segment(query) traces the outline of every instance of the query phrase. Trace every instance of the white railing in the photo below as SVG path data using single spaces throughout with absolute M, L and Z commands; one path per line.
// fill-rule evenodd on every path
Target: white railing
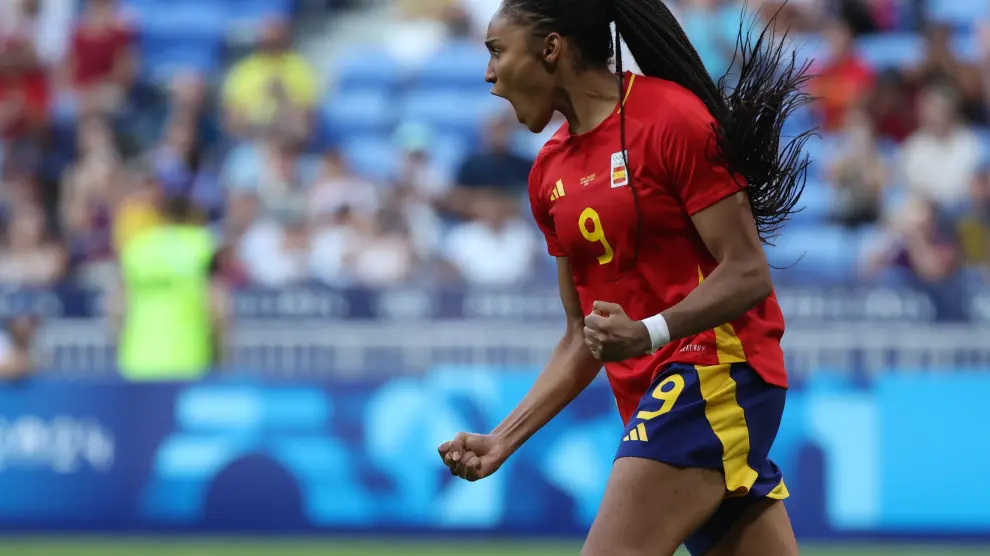
M 274 321 L 242 322 L 231 336 L 231 367 L 282 377 L 364 377 L 374 375 L 419 373 L 439 365 L 485 365 L 523 369 L 542 366 L 560 337 L 561 327 L 491 322 L 437 321 L 427 323 L 339 322 L 321 321 L 302 322 Z M 816 370 L 874 372 L 890 369 L 990 368 L 990 327 L 967 325 L 884 326 L 836 323 L 819 327 L 791 327 L 785 336 L 784 345 L 790 374 L 799 376 Z M 49 355 L 49 367 L 67 375 L 90 375 L 114 372 L 114 350 L 112 337 L 103 323 L 91 320 L 62 320 L 49 323 L 40 339 L 41 351 Z

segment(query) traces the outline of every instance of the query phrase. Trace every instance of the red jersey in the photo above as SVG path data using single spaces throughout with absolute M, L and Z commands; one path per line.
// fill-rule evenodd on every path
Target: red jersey
M 634 321 L 658 314 L 684 299 L 718 265 L 693 226 L 691 216 L 742 190 L 724 167 L 711 163 L 714 119 L 703 103 L 687 89 L 668 81 L 628 73 L 625 100 L 627 168 L 621 155 L 619 109 L 588 134 L 573 135 L 565 124 L 542 149 L 531 171 L 529 190 L 532 210 L 553 257 L 567 257 L 584 314 L 590 314 L 594 300 L 618 303 Z M 786 388 L 787 380 L 780 342 L 785 324 L 774 294 L 737 320 L 698 335 L 671 342 L 656 353 L 605 366 L 623 421 L 628 422 L 656 373 L 672 363 L 711 365 L 746 362 L 768 383 Z M 638 204 L 635 200 L 629 187 L 635 187 Z
M 817 74 L 810 84 L 810 89 L 819 99 L 816 104 L 822 115 L 824 130 L 830 132 L 837 131 L 843 127 L 847 115 L 873 87 L 874 79 L 874 72 L 864 61 L 853 55 L 849 55 L 833 62 L 826 66 L 817 70 Z
M 94 29 L 89 27 L 84 23 L 78 26 L 73 32 L 71 39 L 71 51 L 74 58 L 74 69 L 73 82 L 78 87 L 87 87 L 109 77 L 113 70 L 118 59 L 133 43 L 134 35 L 130 27 L 123 22 L 118 22 L 111 25 Z
M 48 116 L 50 96 L 47 77 L 44 68 L 24 69 L 0 75 L 0 103 L 11 101 L 19 108 L 17 118 L 10 122 L 6 129 L 0 129 L 0 136 L 9 137 L 17 137 L 26 131 L 45 122 Z M 5 53 L 22 49 L 32 38 L 23 33 L 12 33 L 0 38 L 0 55 Z

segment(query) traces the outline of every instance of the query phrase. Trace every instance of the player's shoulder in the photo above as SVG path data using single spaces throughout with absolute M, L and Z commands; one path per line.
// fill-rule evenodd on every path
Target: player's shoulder
M 636 75 L 630 88 L 627 103 L 630 117 L 653 127 L 682 127 L 703 124 L 707 127 L 713 118 L 705 103 L 695 94 L 684 86 L 669 80 L 641 75 Z

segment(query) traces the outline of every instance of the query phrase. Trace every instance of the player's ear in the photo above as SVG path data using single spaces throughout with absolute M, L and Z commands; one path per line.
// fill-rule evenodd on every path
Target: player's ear
M 541 53 L 545 66 L 552 72 L 559 63 L 562 58 L 565 45 L 563 38 L 559 33 L 553 32 L 546 36 L 544 40 Z

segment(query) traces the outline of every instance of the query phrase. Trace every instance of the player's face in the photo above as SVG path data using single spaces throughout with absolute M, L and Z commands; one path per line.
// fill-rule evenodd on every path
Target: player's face
M 562 41 L 558 35 L 552 34 L 548 37 L 537 37 L 526 27 L 499 12 L 492 20 L 489 26 L 486 44 L 491 55 L 485 77 L 487 82 L 492 84 L 492 94 L 507 99 L 515 110 L 519 122 L 535 133 L 541 132 L 549 124 L 554 112 L 553 97 L 555 86 L 553 70 L 561 54 Z

